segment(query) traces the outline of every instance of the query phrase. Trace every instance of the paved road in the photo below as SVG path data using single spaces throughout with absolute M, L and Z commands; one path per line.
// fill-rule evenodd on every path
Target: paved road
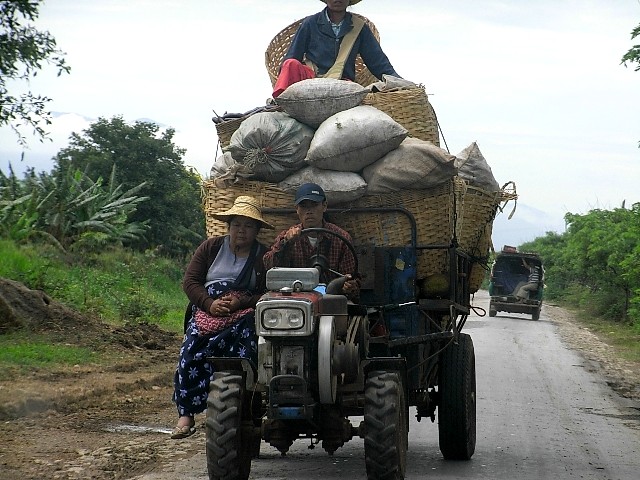
M 584 360 L 562 344 L 544 307 L 540 321 L 531 321 L 529 316 L 501 313 L 495 318 L 471 316 L 464 330 L 472 336 L 476 352 L 477 382 L 477 443 L 475 455 L 470 461 L 456 462 L 443 460 L 438 449 L 437 426 L 428 420 L 417 423 L 412 413 L 406 479 L 453 479 L 606 479 L 619 480 L 640 478 L 640 406 L 622 398 L 610 390 L 602 378 L 587 371 Z M 251 479 L 366 479 L 362 439 L 354 439 L 330 458 L 320 447 L 310 451 L 306 442 L 296 442 L 287 457 L 282 458 L 276 450 L 263 443 L 260 459 L 253 461 Z M 165 466 L 163 472 L 141 476 L 137 480 L 206 480 L 206 461 L 204 452 L 195 455 L 190 461 Z M 486 309 L 488 304 L 487 292 L 478 292 L 473 303 Z

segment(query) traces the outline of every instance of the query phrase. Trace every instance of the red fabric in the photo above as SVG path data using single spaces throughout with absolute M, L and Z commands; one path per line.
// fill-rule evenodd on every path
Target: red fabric
M 248 308 L 232 312 L 230 315 L 213 317 L 208 313 L 198 308 L 197 307 L 195 314 L 195 320 L 200 335 L 208 335 L 218 333 L 237 322 L 245 315 L 253 310 L 252 308 Z M 243 295 L 239 292 L 232 291 L 225 293 L 225 295 L 229 294 L 238 298 Z
M 315 72 L 310 68 L 296 59 L 286 59 L 283 63 L 277 80 L 274 89 L 272 96 L 273 98 L 277 98 L 287 87 L 297 82 L 308 79 L 315 78 Z

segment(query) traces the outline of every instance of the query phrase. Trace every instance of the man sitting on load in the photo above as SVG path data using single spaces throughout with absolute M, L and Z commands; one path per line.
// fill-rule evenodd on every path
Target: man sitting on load
M 280 71 L 272 96 L 276 98 L 290 85 L 299 81 L 317 77 L 356 80 L 356 58 L 359 54 L 370 72 L 381 81 L 384 74 L 399 77 L 371 30 L 361 17 L 355 16 L 346 11 L 347 6 L 357 4 L 361 0 L 322 0 L 328 5 L 323 11 L 305 18 L 296 33 L 281 66 Z

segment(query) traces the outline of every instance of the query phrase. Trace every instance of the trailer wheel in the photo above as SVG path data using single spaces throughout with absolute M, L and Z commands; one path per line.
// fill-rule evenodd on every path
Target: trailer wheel
M 373 480 L 400 480 L 404 478 L 406 463 L 406 454 L 408 446 L 408 417 L 404 388 L 398 373 L 394 372 L 373 371 L 368 374 L 365 387 L 365 400 L 364 415 L 365 433 L 364 446 L 367 478 Z
M 489 317 L 495 317 L 497 313 L 497 311 L 495 307 L 492 302 L 490 302 L 489 307 Z
M 475 360 L 473 342 L 469 335 L 461 333 L 458 339 L 458 343 L 452 343 L 444 350 L 440 356 L 438 391 L 439 395 L 438 415 L 439 437 L 439 447 L 445 459 L 463 460 L 470 459 L 475 450 L 476 436 L 476 393 Z
M 210 480 L 245 480 L 249 477 L 252 453 L 256 452 L 250 410 L 245 403 L 245 394 L 242 376 L 233 374 L 229 372 L 215 372 L 210 385 L 210 390 L 207 402 L 206 429 L 206 445 L 207 467 Z
M 541 311 L 541 305 L 539 305 L 532 313 L 532 320 L 536 321 L 539 320 Z

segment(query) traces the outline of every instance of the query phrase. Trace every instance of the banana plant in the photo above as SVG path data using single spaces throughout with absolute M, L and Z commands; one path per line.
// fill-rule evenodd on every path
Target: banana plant
M 138 194 L 145 185 L 145 181 L 130 190 L 123 191 L 122 185 L 115 185 L 115 165 L 108 186 L 104 188 L 102 178 L 94 181 L 81 171 L 57 169 L 50 174 L 29 172 L 22 181 L 17 181 L 12 170 L 9 177 L 2 175 L 0 179 L 0 235 L 18 240 L 23 240 L 37 235 L 66 250 L 75 243 L 81 240 L 80 244 L 123 244 L 141 238 L 147 230 L 147 222 L 130 222 L 130 218 L 140 203 L 149 199 Z

